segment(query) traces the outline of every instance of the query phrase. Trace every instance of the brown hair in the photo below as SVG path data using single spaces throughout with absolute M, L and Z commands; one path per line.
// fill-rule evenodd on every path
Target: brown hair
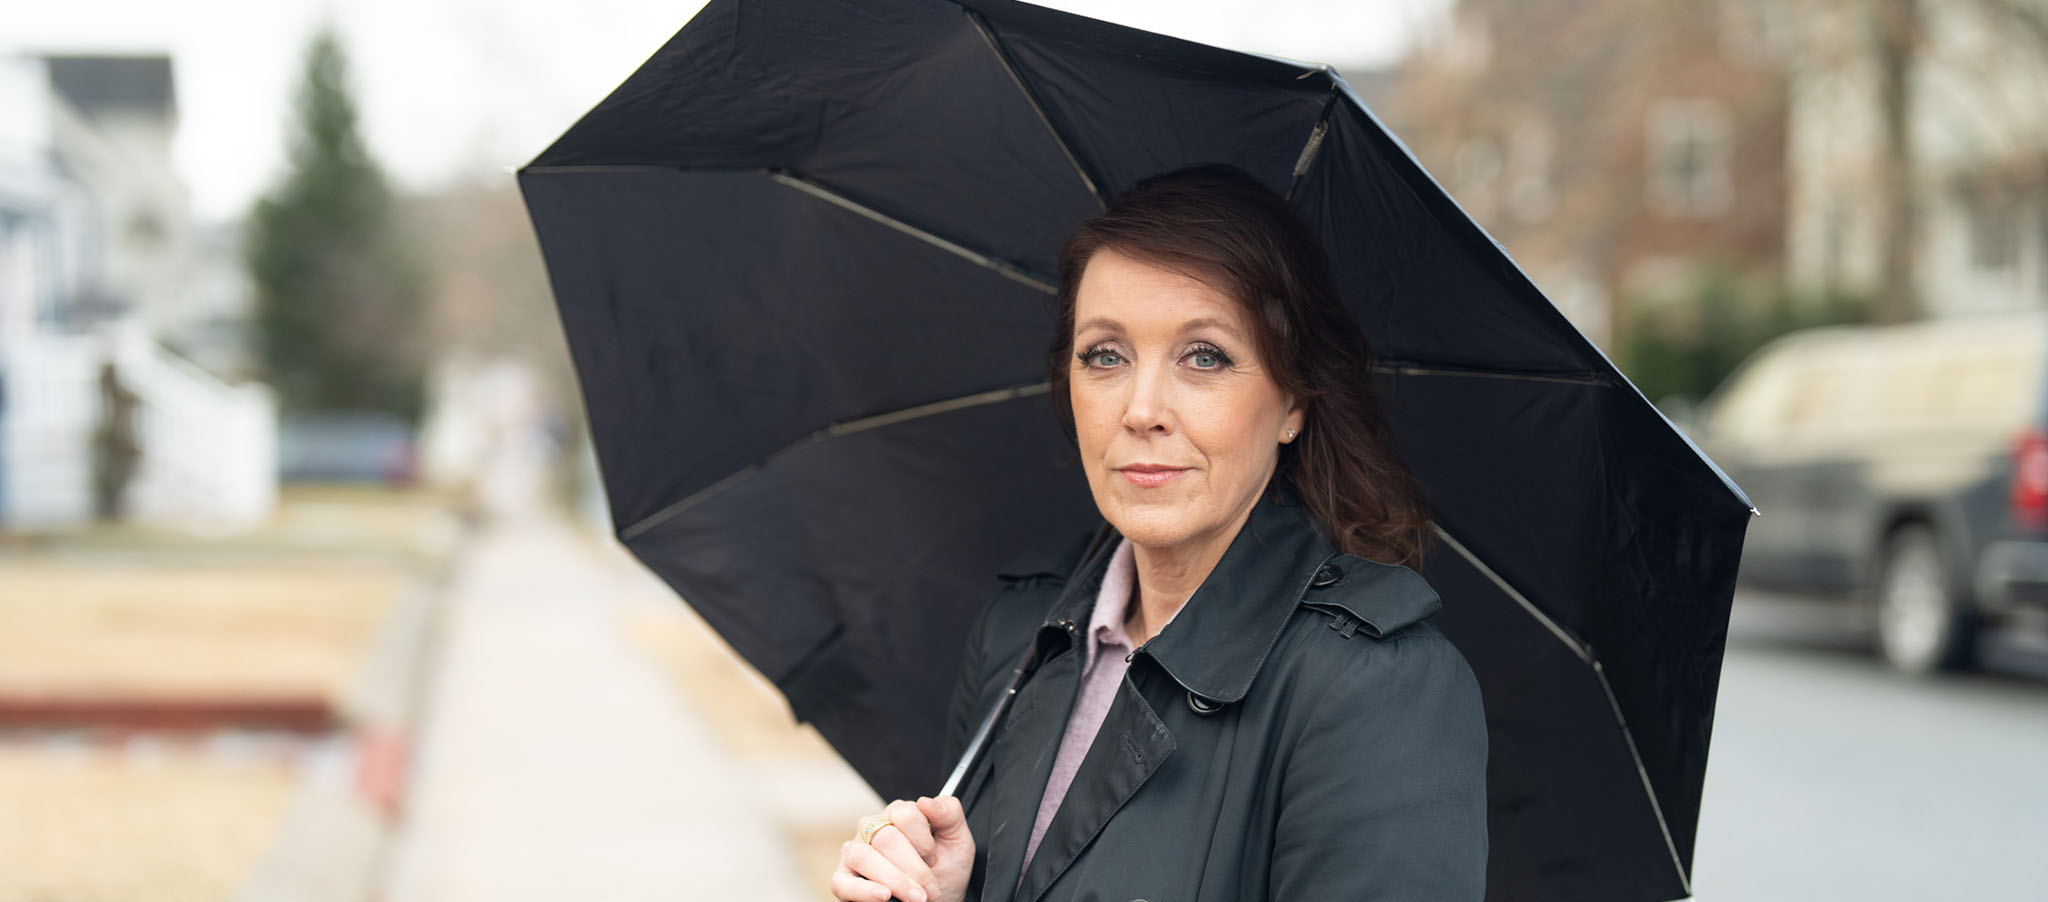
M 1069 383 L 1076 299 L 1080 279 L 1092 255 L 1106 248 L 1145 262 L 1185 271 L 1231 296 L 1251 314 L 1259 356 L 1280 390 L 1303 405 L 1306 416 L 1301 436 L 1281 448 L 1278 469 L 1341 552 L 1390 563 L 1418 565 L 1429 520 L 1418 485 L 1391 449 L 1366 339 L 1342 303 L 1322 242 L 1298 212 L 1249 174 L 1228 165 L 1205 165 L 1163 174 L 1139 183 L 1102 213 L 1082 223 L 1067 239 L 1059 258 L 1059 311 L 1048 358 L 1053 404 L 1070 437 L 1075 435 Z

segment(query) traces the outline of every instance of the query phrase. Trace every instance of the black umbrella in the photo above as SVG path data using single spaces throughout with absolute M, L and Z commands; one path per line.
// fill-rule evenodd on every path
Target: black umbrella
M 1230 52 L 1003 0 L 716 0 L 520 174 L 580 377 L 618 537 L 785 694 L 885 798 L 930 793 L 950 763 L 938 761 L 941 721 L 963 637 L 1005 559 L 1048 536 L 1079 535 L 1099 520 L 1044 392 L 1056 243 L 1071 226 L 1144 176 L 1200 162 L 1234 163 L 1287 195 L 1325 237 L 1351 308 L 1381 356 L 1399 449 L 1422 481 L 1442 527 L 1427 573 L 1446 601 L 1439 619 L 1481 677 L 1491 726 L 1492 898 L 1657 900 L 1685 894 L 1746 499 L 1581 336 L 1329 69 Z

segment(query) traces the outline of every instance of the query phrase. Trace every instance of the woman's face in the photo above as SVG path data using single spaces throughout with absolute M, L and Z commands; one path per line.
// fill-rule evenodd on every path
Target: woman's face
M 1077 290 L 1070 392 L 1080 450 L 1094 499 L 1106 519 L 1134 543 L 1158 549 L 1234 536 L 1276 466 L 1280 446 L 1302 427 L 1303 415 L 1272 379 L 1256 352 L 1249 316 L 1227 294 L 1196 279 L 1103 248 L 1090 257 Z

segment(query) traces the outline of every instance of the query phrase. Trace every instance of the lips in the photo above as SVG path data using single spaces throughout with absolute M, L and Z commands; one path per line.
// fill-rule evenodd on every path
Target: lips
M 1117 469 L 1127 480 L 1138 487 L 1147 488 L 1163 486 L 1188 471 L 1188 468 L 1175 467 L 1153 464 L 1137 464 Z

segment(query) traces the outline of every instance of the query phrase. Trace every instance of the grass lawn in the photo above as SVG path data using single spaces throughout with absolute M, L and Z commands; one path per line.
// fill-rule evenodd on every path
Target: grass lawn
M 276 514 L 261 527 L 233 535 L 207 536 L 129 524 L 95 526 L 74 533 L 11 537 L 0 563 L 0 695 L 118 696 L 122 697 L 319 696 L 337 700 L 347 691 L 367 643 L 398 596 L 411 587 L 459 533 L 448 498 L 436 494 L 380 488 L 293 486 L 282 492 Z
M 100 753 L 59 754 L 33 749 L 0 748 L 0 799 L 6 799 L 0 833 L 0 899 L 39 902 L 90 902 L 146 899 L 155 902 L 218 902 L 229 898 L 270 844 L 294 787 L 294 776 L 282 766 L 233 765 L 170 753 L 145 766 Z
M 408 584 L 409 575 L 400 569 L 359 564 L 105 566 L 68 562 L 12 562 L 0 567 L 0 695 L 187 697 L 314 695 L 340 701 L 350 686 L 363 653 L 382 616 Z
M 397 601 L 421 587 L 461 534 L 452 499 L 434 494 L 377 488 L 291 486 L 281 493 L 278 511 L 265 525 L 233 534 L 205 534 L 137 524 L 97 525 L 67 533 L 0 535 L 0 701 L 52 699 L 115 700 L 145 706 L 173 700 L 324 699 L 338 711 L 346 708 L 373 640 Z M 100 746 L 0 738 L 0 900 L 84 902 L 88 900 L 221 900 L 231 898 L 272 844 L 300 776 L 289 759 L 208 754 L 205 740 L 178 739 Z

